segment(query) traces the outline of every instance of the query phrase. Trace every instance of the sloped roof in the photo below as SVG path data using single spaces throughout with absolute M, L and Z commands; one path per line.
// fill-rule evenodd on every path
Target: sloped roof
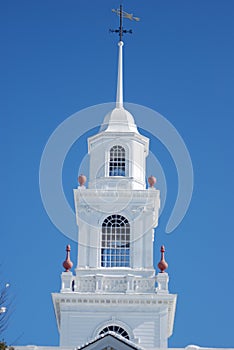
M 135 123 L 134 118 L 131 113 L 124 108 L 123 107 L 121 108 L 115 108 L 108 113 L 107 114 L 104 119 L 104 120 L 100 129 L 100 132 L 104 131 L 107 132 L 133 132 L 139 134 L 137 127 Z
M 132 349 L 137 350 L 144 350 L 143 348 L 129 340 L 114 332 L 110 331 L 104 334 L 100 335 L 89 342 L 81 346 L 76 348 L 76 350 L 84 350 L 82 349 L 91 350 L 102 350 L 108 348 L 106 347 L 112 348 L 116 350 L 128 350 Z

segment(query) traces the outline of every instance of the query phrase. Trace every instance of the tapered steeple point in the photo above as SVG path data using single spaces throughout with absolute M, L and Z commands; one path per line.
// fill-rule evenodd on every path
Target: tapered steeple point
M 120 8 L 116 10 L 112 8 L 112 12 L 114 12 L 119 16 L 120 20 L 118 29 L 112 30 L 110 29 L 111 32 L 118 33 L 119 35 L 119 40 L 118 44 L 119 48 L 118 69 L 117 91 L 116 100 L 116 108 L 123 108 L 123 55 L 122 48 L 124 44 L 122 40 L 123 34 L 130 33 L 132 33 L 132 30 L 127 30 L 123 28 L 123 19 L 124 17 L 132 20 L 140 21 L 138 17 L 133 17 L 133 15 L 123 11 L 123 7 L 121 3 Z
M 133 132 L 138 133 L 137 127 L 135 123 L 134 118 L 124 107 L 123 102 L 123 47 L 124 43 L 121 39 L 118 43 L 119 48 L 118 55 L 118 70 L 117 83 L 116 100 L 116 104 L 114 109 L 108 113 L 105 117 L 102 125 L 99 131 L 114 132 Z
M 122 48 L 124 44 L 123 41 L 119 41 L 118 44 L 119 48 L 118 65 L 118 73 L 117 84 L 116 103 L 116 108 L 123 108 L 123 52 Z
M 125 109 L 123 105 L 123 46 L 124 44 L 122 40 L 124 34 L 132 33 L 132 30 L 127 30 L 123 28 L 123 18 L 127 18 L 131 20 L 139 21 L 139 17 L 133 17 L 133 15 L 123 11 L 122 4 L 118 10 L 112 9 L 112 11 L 118 15 L 120 19 L 119 28 L 117 29 L 110 29 L 110 32 L 118 33 L 119 37 L 118 47 L 118 71 L 117 82 L 116 101 L 115 108 L 106 115 L 99 132 L 105 131 L 106 132 L 130 132 L 139 133 L 136 126 L 134 119 L 130 112 Z

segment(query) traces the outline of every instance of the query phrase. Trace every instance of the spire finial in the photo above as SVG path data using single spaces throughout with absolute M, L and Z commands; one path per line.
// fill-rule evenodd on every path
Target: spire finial
M 63 267 L 64 267 L 66 272 L 67 272 L 72 268 L 73 264 L 71 260 L 70 259 L 70 253 L 71 249 L 70 245 L 67 245 L 66 248 L 66 252 L 67 252 L 66 256 L 66 260 L 63 263 Z
M 161 259 L 159 263 L 158 262 L 158 267 L 161 271 L 159 272 L 163 273 L 168 267 L 168 265 L 166 261 L 165 260 L 164 256 L 165 250 L 165 248 L 162 244 L 161 249 Z
M 85 175 L 83 174 L 81 174 L 78 176 L 78 180 L 80 187 L 84 187 L 85 184 L 87 179 Z
M 148 178 L 148 182 L 150 186 L 150 188 L 154 188 L 155 183 L 157 182 L 156 178 L 152 175 Z

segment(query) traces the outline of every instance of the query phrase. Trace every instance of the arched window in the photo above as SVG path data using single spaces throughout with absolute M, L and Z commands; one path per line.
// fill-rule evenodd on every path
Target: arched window
M 109 176 L 125 176 L 125 165 L 126 167 L 125 161 L 126 163 L 125 156 L 125 150 L 122 146 L 118 145 L 114 145 L 110 150 L 109 170 Z
M 105 327 L 99 334 L 99 335 L 104 334 L 110 331 L 112 331 L 116 333 L 129 340 L 130 338 L 127 332 L 121 327 L 117 325 L 112 325 Z
M 102 235 L 101 258 L 101 267 L 130 267 L 130 226 L 128 220 L 124 217 L 118 214 L 109 216 L 105 219 L 102 225 Z

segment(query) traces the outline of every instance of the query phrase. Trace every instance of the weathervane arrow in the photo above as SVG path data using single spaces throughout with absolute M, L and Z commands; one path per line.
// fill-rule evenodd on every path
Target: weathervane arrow
M 124 11 L 122 11 L 122 14 L 123 18 L 126 18 L 131 20 L 140 21 L 140 18 L 138 17 L 134 17 L 133 14 L 130 14 Z M 121 14 L 121 13 L 120 9 L 112 9 L 112 12 L 116 13 L 119 17 Z
M 138 21 L 141 19 L 137 17 L 132 16 L 134 15 L 132 14 L 130 14 L 124 11 L 123 10 L 122 6 L 121 4 L 119 9 L 112 9 L 112 12 L 116 13 L 120 18 L 120 22 L 119 29 L 114 29 L 116 30 L 110 29 L 110 32 L 117 33 L 119 33 L 120 41 L 122 41 L 122 38 L 124 33 L 128 33 L 132 34 L 132 30 L 127 30 L 123 29 L 123 18 L 126 18 L 131 20 Z

